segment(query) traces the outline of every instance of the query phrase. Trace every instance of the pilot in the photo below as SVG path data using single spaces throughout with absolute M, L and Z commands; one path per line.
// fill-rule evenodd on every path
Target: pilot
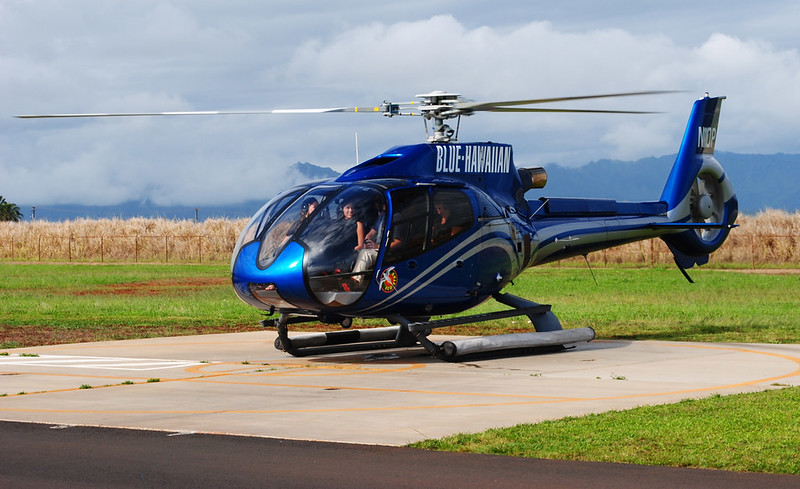
M 310 197 L 305 199 L 302 205 L 301 210 L 301 219 L 305 219 L 315 210 L 318 205 L 317 199 L 313 197 Z
M 294 235 L 297 230 L 314 211 L 318 205 L 317 199 L 313 197 L 308 197 L 303 202 L 301 208 L 299 217 L 290 227 L 281 244 L 285 243 L 287 241 Z
M 290 229 L 289 233 L 287 235 L 291 236 L 297 229 L 310 215 L 315 210 L 318 205 L 317 199 L 313 197 L 307 197 L 303 202 L 301 207 L 299 219 L 294 223 Z

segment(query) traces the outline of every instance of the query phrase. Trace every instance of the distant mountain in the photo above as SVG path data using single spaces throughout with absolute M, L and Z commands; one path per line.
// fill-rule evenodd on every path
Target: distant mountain
M 530 191 L 525 195 L 529 200 L 543 196 L 587 197 L 637 201 L 658 200 L 676 155 L 646 158 L 631 162 L 615 160 L 599 160 L 574 169 L 555 164 L 543 165 L 548 173 L 548 185 L 542 190 Z M 751 214 L 769 208 L 793 211 L 800 209 L 800 154 L 778 154 L 768 155 L 716 152 L 715 157 L 722 165 L 732 182 L 737 195 L 741 212 Z
M 290 170 L 291 170 L 305 177 L 310 181 L 315 180 L 334 178 L 339 176 L 339 173 L 328 167 L 322 167 L 306 162 L 298 162 L 290 166 Z
M 739 198 L 740 207 L 744 213 L 754 213 L 767 208 L 781 209 L 789 211 L 794 211 L 800 209 L 800 154 L 751 155 L 728 153 L 720 153 L 717 158 L 730 175 L 731 180 Z
M 676 155 L 665 156 L 644 158 L 636 161 L 604 160 L 595 161 L 579 167 L 566 167 L 556 164 L 545 164 L 548 174 L 547 188 L 527 192 L 526 197 L 532 200 L 541 197 L 585 197 L 637 201 L 658 200 Z M 800 209 L 800 154 L 781 154 L 765 155 L 716 152 L 716 156 L 730 177 L 736 191 L 741 212 L 751 214 L 767 208 L 794 211 Z M 254 200 L 228 205 L 160 206 L 147 202 L 129 202 L 112 206 L 60 205 L 36 206 L 36 218 L 55 221 L 89 218 L 161 217 L 172 219 L 194 219 L 196 215 L 201 220 L 220 217 L 241 218 L 252 216 L 271 196 L 266 194 L 263 200 Z M 297 182 L 334 178 L 339 174 L 330 168 L 318 166 L 307 162 L 298 162 L 290 166 Z M 30 206 L 20 205 L 26 219 L 30 218 Z

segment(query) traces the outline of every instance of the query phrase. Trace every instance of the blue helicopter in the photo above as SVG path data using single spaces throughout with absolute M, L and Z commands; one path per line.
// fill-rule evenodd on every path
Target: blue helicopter
M 416 96 L 422 101 L 384 104 L 375 107 L 281 110 L 248 113 L 299 113 L 364 112 L 395 116 L 421 116 L 434 124 L 426 143 L 394 147 L 347 170 L 336 179 L 295 186 L 274 197 L 255 214 L 241 233 L 232 255 L 231 274 L 234 291 L 245 303 L 279 317 L 262 321 L 263 325 L 277 328 L 276 348 L 297 356 L 329 351 L 422 345 L 431 355 L 448 361 L 494 351 L 562 348 L 595 338 L 592 328 L 563 329 L 550 307 L 501 291 L 527 268 L 632 242 L 659 237 L 667 243 L 681 272 L 691 281 L 686 269 L 707 263 L 710 254 L 722 245 L 735 223 L 739 207 L 731 182 L 713 155 L 722 98 L 706 95 L 694 103 L 681 146 L 660 198 L 645 202 L 549 197 L 526 201 L 527 190 L 544 188 L 548 179 L 544 168 L 516 168 L 511 145 L 491 142 L 461 143 L 447 121 L 480 112 L 584 112 L 645 113 L 649 112 L 537 108 L 529 105 L 597 98 L 656 94 L 665 92 L 641 92 L 486 103 L 466 101 L 458 94 L 439 91 Z M 534 332 L 450 340 L 438 343 L 428 337 L 436 328 L 526 315 L 534 326 Z M 309 321 L 342 325 L 343 331 L 289 335 L 289 325 Z M 497 312 L 433 319 L 466 311 L 490 299 L 508 307 Z M 354 318 L 384 318 L 393 326 L 350 330 Z M 187 113 L 69 114 L 36 117 L 99 117 L 115 115 L 182 115 Z
M 344 172 L 337 179 L 294 187 L 275 197 L 254 216 L 235 245 L 231 268 L 233 285 L 240 299 L 257 308 L 278 314 L 276 347 L 296 355 L 324 350 L 328 346 L 389 341 L 400 347 L 420 343 L 430 354 L 445 359 L 489 351 L 573 344 L 595 338 L 592 328 L 564 329 L 549 307 L 501 291 L 526 268 L 635 241 L 659 237 L 667 243 L 681 271 L 707 262 L 709 254 L 723 244 L 739 212 L 732 184 L 713 155 L 722 98 L 705 96 L 694 103 L 682 145 L 659 201 L 622 203 L 614 200 L 544 197 L 534 201 L 525 200 L 525 192 L 545 186 L 547 178 L 543 168 L 516 168 L 511 145 L 495 143 L 460 143 L 445 121 L 480 110 L 555 111 L 515 106 L 576 98 L 488 103 L 464 102 L 458 94 L 437 92 L 418 96 L 423 100 L 413 113 L 399 104 L 386 103 L 372 110 L 391 116 L 420 114 L 435 123 L 427 143 L 395 147 Z M 438 344 L 427 338 L 434 328 L 522 315 L 529 317 L 536 332 L 448 341 Z M 397 326 L 288 336 L 288 324 L 305 321 L 338 323 L 347 328 L 358 318 L 385 318 Z M 430 320 L 434 317 L 463 312 L 491 298 L 511 309 L 485 314 Z M 341 108 L 320 111 L 365 111 Z

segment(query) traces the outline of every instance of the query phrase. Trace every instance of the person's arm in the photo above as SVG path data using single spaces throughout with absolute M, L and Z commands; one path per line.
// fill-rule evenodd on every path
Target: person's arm
M 357 246 L 353 249 L 360 250 L 364 248 L 365 236 L 366 235 L 365 231 L 365 227 L 362 221 L 357 221 L 356 224 L 357 242 Z

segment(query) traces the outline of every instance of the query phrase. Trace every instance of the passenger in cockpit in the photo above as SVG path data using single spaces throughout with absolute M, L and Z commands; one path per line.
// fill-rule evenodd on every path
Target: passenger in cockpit
M 356 250 L 371 249 L 377 249 L 378 245 L 377 242 L 384 223 L 386 211 L 386 205 L 377 200 L 376 199 L 374 213 L 371 224 L 363 240 L 356 248 Z
M 437 215 L 435 217 L 432 224 L 431 241 L 434 246 L 441 243 L 464 230 L 464 228 L 458 224 L 453 222 L 452 216 L 452 212 L 449 206 L 443 202 L 439 201 L 434 201 L 434 207 Z
M 355 251 L 363 249 L 366 235 L 366 227 L 362 219 L 358 218 L 355 206 L 353 202 L 348 202 L 342 207 L 343 221 L 340 231 L 344 236 L 353 236 L 354 238 L 352 250 Z
M 353 278 L 356 283 L 361 283 L 364 277 L 366 270 L 372 269 L 377 259 L 379 244 L 378 244 L 384 224 L 386 212 L 386 207 L 385 203 L 377 202 L 376 206 L 380 207 L 377 211 L 374 222 L 364 237 L 356 247 L 358 254 L 354 265 L 352 271 L 354 273 Z

